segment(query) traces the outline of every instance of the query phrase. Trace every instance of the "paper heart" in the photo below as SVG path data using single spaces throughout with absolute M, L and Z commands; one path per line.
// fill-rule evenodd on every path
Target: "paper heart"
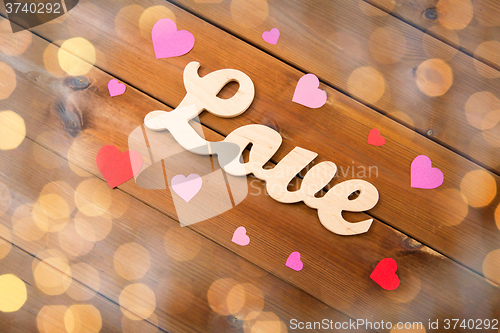
M 178 31 L 175 22 L 170 19 L 165 18 L 157 21 L 153 27 L 152 32 L 152 38 L 156 59 L 180 56 L 186 54 L 194 47 L 195 39 L 193 35 L 189 31 L 183 30 Z
M 276 28 L 274 28 L 269 31 L 267 31 L 263 32 L 262 37 L 266 42 L 271 44 L 276 45 L 280 36 L 280 31 Z
M 385 142 L 385 138 L 383 137 L 378 129 L 374 128 L 369 133 L 367 143 L 371 145 L 380 146 L 382 146 Z
M 248 235 L 246 235 L 246 228 L 244 227 L 238 227 L 235 231 L 232 238 L 232 242 L 233 242 L 239 245 L 244 246 L 248 245 L 250 241 L 250 239 Z
M 171 186 L 174 192 L 181 197 L 184 201 L 189 202 L 200 190 L 202 186 L 202 178 L 197 174 L 191 174 L 187 177 L 181 174 L 172 177 L 171 182 Z
M 397 264 L 395 260 L 391 258 L 385 258 L 379 262 L 369 277 L 373 280 L 378 284 L 385 290 L 393 290 L 397 289 L 400 283 L 399 277 L 395 273 L 397 270 Z
M 140 171 L 143 162 L 140 153 L 132 150 L 121 153 L 118 148 L 112 145 L 106 145 L 101 148 L 98 153 L 96 159 L 96 163 L 98 168 L 111 189 L 118 186 L 130 179 Z
M 303 266 L 303 264 L 301 260 L 301 256 L 299 252 L 292 252 L 289 256 L 286 262 L 286 266 L 296 271 L 298 271 L 302 270 Z
M 108 90 L 110 94 L 111 97 L 117 96 L 122 94 L 124 93 L 126 89 L 126 85 L 122 83 L 120 83 L 115 79 L 113 79 L 108 82 Z
M 444 179 L 444 175 L 442 171 L 437 168 L 432 167 L 432 163 L 429 157 L 425 155 L 420 155 L 415 158 L 411 164 L 411 187 L 416 188 L 429 189 L 433 189 L 438 187 L 443 184 Z
M 319 79 L 313 74 L 306 74 L 300 78 L 296 87 L 292 101 L 310 108 L 318 108 L 324 105 L 327 100 L 327 96 L 325 91 L 318 89 L 319 85 Z

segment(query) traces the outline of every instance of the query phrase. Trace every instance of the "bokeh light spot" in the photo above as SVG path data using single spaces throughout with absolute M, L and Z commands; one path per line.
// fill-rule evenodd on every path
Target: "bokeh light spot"
M 375 60 L 383 64 L 393 64 L 397 62 L 402 58 L 406 51 L 406 40 L 403 34 L 398 29 L 388 26 L 386 27 L 381 27 L 375 30 L 372 34 L 369 41 L 369 46 L 370 52 Z
M 50 257 L 37 264 L 34 270 L 34 276 L 38 288 L 48 295 L 60 295 L 66 291 L 72 282 L 71 274 L 71 270 L 68 264 L 67 260 L 57 257 Z
M 105 182 L 97 179 L 89 179 L 80 183 L 75 192 L 75 202 L 80 212 L 91 217 L 100 216 L 106 213 L 112 202 L 111 190 Z
M 212 283 L 207 293 L 208 302 L 213 311 L 214 311 L 220 315 L 226 316 L 232 313 L 235 313 L 242 308 L 245 302 L 245 292 L 244 288 L 231 278 L 227 278 L 223 279 L 220 279 Z
M 484 276 L 488 281 L 496 286 L 500 286 L 500 249 L 492 251 L 488 254 L 484 260 L 482 265 L 483 271 Z
M 470 96 L 465 105 L 465 110 L 467 119 L 471 125 L 478 129 L 485 130 L 493 128 L 500 120 L 500 100 L 493 94 L 490 92 L 485 91 L 481 92 L 477 92 Z
M 463 29 L 469 24 L 473 17 L 473 12 L 474 12 L 472 4 L 470 0 L 439 0 L 436 6 L 436 9 L 438 13 L 438 19 L 441 24 L 448 29 L 458 30 Z
M 9 189 L 8 186 L 1 182 L 0 183 L 0 216 L 2 216 L 9 208 L 11 204 L 12 197 Z
M 114 255 L 114 267 L 118 274 L 125 279 L 130 280 L 134 280 L 142 278 L 146 274 L 150 267 L 150 256 L 148 251 L 144 247 L 137 243 L 128 243 L 120 246 Z
M 139 22 L 139 26 L 142 36 L 150 40 L 152 39 L 151 34 L 152 29 L 155 23 L 162 18 L 166 18 L 170 19 L 175 22 L 176 20 L 175 14 L 169 9 L 167 7 L 159 5 L 160 6 L 153 6 L 148 8 L 144 11 L 140 17 Z
M 25 283 L 20 279 L 14 275 L 10 274 L 0 275 L 0 311 L 5 312 L 14 312 L 19 310 L 25 303 L 27 299 L 27 291 Z
M 497 191 L 496 183 L 494 178 L 491 174 L 486 171 L 482 170 L 474 170 L 467 173 L 462 180 L 460 185 L 460 189 L 462 193 L 467 199 L 468 204 L 473 207 L 482 207 L 488 205 L 493 199 L 496 195 Z
M 14 71 L 11 67 L 4 63 L 0 61 L 0 100 L 8 98 L 16 88 L 17 81 L 16 80 L 16 75 Z M 0 134 L 1 136 L 1 129 Z
M 382 75 L 375 69 L 371 67 L 361 67 L 353 71 L 349 77 L 347 83 L 347 88 L 349 93 L 355 97 L 359 98 L 369 103 L 375 103 L 381 98 L 385 91 L 385 81 Z
M 484 59 L 488 61 L 496 64 L 500 64 L 500 42 L 496 41 L 485 41 L 479 45 L 476 49 L 474 53 L 474 57 L 480 59 Z M 492 79 L 500 77 L 500 71 L 478 60 L 474 59 L 474 65 L 476 69 L 479 74 L 486 78 Z
M 58 52 L 58 58 L 60 67 L 68 74 L 73 76 L 84 75 L 88 73 L 92 68 L 96 61 L 96 52 L 94 46 L 90 42 L 85 39 L 80 37 L 77 37 L 66 40 L 61 46 Z
M 66 313 L 68 308 L 62 305 L 50 305 L 48 306 L 44 306 L 40 311 L 37 316 L 37 326 L 40 333 L 68 333 L 65 328 L 64 321 L 64 317 Z
M 264 22 L 268 16 L 268 5 L 267 0 L 232 0 L 230 6 L 231 17 L 234 22 L 240 25 L 252 28 L 254 28 L 258 26 Z
M 453 72 L 450 66 L 442 59 L 430 59 L 421 63 L 418 67 L 416 73 L 416 83 L 419 90 L 424 94 L 431 97 L 441 96 L 449 90 L 453 83 Z
M 24 119 L 19 115 L 12 111 L 8 110 L 0 112 L 0 150 L 11 150 L 17 148 L 23 141 L 25 137 L 26 133 L 26 129 Z M 1 63 L 0 62 L 0 96 L 2 88 L 1 85 L 2 76 L 1 67 Z
M 0 224 L 0 259 L 2 259 L 6 257 L 10 251 L 12 247 L 12 241 L 10 231 L 4 226 Z
M 73 280 L 66 292 L 70 297 L 77 301 L 85 301 L 90 299 L 95 296 L 96 292 L 98 292 L 100 288 L 100 279 L 98 271 L 92 266 L 86 263 L 77 263 L 79 264 L 74 264 L 70 267 L 72 274 Z
M 132 320 L 140 320 L 147 319 L 154 311 L 156 307 L 156 298 L 154 292 L 147 286 L 140 283 L 132 284 L 124 288 L 119 297 L 119 303 L 123 314 Z
M 99 310 L 92 305 L 86 304 L 77 304 L 71 306 L 66 312 L 64 316 L 64 324 L 66 329 L 68 333 L 97 333 L 101 331 L 102 325 L 102 319 Z

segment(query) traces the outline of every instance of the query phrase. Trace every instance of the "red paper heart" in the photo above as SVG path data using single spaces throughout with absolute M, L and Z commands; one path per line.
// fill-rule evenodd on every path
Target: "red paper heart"
M 139 172 L 142 166 L 142 158 L 139 152 L 133 151 L 127 151 L 122 154 L 117 147 L 110 145 L 106 145 L 100 149 L 97 155 L 96 161 L 98 168 L 110 187 L 113 188 L 120 185 L 133 177 Z
M 375 128 L 369 132 L 367 143 L 371 145 L 380 146 L 382 146 L 385 142 L 385 138 L 381 136 L 381 134 L 379 130 Z
M 393 290 L 397 289 L 400 283 L 399 277 L 395 273 L 397 269 L 397 264 L 395 260 L 391 258 L 385 258 L 379 262 L 369 277 L 373 280 L 378 284 L 385 290 Z

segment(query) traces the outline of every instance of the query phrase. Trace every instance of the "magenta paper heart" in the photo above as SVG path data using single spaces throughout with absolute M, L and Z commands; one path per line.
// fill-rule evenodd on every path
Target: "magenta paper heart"
M 271 44 L 276 45 L 280 36 L 280 31 L 276 28 L 274 28 L 269 31 L 265 31 L 262 35 L 262 37 L 266 42 Z
M 292 101 L 310 108 L 318 108 L 324 105 L 327 100 L 327 96 L 325 91 L 318 89 L 319 85 L 319 79 L 313 74 L 306 74 L 298 81 Z
M 233 242 L 241 246 L 245 246 L 249 244 L 250 243 L 250 239 L 248 235 L 246 235 L 246 228 L 244 227 L 238 227 L 235 231 L 232 238 L 232 242 Z
M 303 266 L 303 264 L 301 260 L 301 256 L 299 252 L 292 252 L 289 256 L 286 262 L 286 266 L 296 271 L 298 271 L 302 270 Z
M 178 31 L 175 22 L 170 19 L 163 18 L 157 21 L 152 30 L 152 38 L 156 59 L 180 56 L 189 52 L 194 46 L 195 38 L 189 31 L 183 30 Z
M 429 189 L 433 189 L 438 187 L 442 184 L 444 180 L 444 176 L 441 170 L 432 167 L 432 163 L 429 157 L 425 155 L 418 155 L 413 161 L 411 165 L 411 187 L 416 188 Z
M 172 177 L 171 182 L 171 186 L 174 192 L 181 197 L 184 201 L 189 202 L 200 190 L 202 186 L 202 179 L 199 175 L 195 174 L 191 174 L 187 177 L 181 174 Z
M 117 96 L 122 94 L 124 93 L 126 89 L 126 85 L 122 83 L 120 83 L 115 79 L 113 79 L 108 82 L 108 90 L 110 94 L 111 97 Z

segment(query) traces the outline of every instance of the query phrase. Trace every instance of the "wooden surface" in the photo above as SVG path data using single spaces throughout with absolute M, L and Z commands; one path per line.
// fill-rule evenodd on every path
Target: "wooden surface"
M 13 84 L 8 71 L 1 71 L 0 110 L 11 110 L 23 117 L 27 136 L 16 149 L 0 151 L 0 192 L 1 250 L 11 249 L 0 262 L 0 274 L 15 274 L 27 284 L 28 300 L 18 312 L 0 314 L 3 332 L 44 331 L 46 318 L 65 331 L 66 308 L 52 306 L 93 305 L 102 319 L 102 332 L 293 332 L 290 320 L 347 322 L 361 319 L 376 322 L 422 322 L 427 332 L 442 331 L 445 319 L 500 319 L 499 258 L 500 241 L 498 136 L 500 132 L 495 97 L 499 95 L 496 59 L 473 54 L 477 44 L 495 39 L 496 27 L 484 23 L 479 4 L 500 15 L 493 2 L 474 2 L 473 18 L 466 27 L 450 32 L 441 25 L 456 27 L 467 18 L 468 12 L 445 16 L 446 3 L 370 1 L 325 1 L 311 6 L 299 1 L 232 0 L 219 2 L 146 0 L 142 1 L 81 1 L 72 11 L 58 19 L 21 34 L 5 33 L 0 46 L 0 61 L 15 72 L 15 88 L 8 98 L 2 95 Z M 247 179 L 249 195 L 237 207 L 208 220 L 182 228 L 171 191 L 143 189 L 131 180 L 110 191 L 95 163 L 98 150 L 105 145 L 116 145 L 122 152 L 128 149 L 128 137 L 152 110 L 172 111 L 186 96 L 182 73 L 191 60 L 201 63 L 200 76 L 225 68 L 238 69 L 253 79 L 256 97 L 246 112 L 234 118 L 220 118 L 205 111 L 200 117 L 205 139 L 219 142 L 240 126 L 260 123 L 277 131 L 284 141 L 267 166 L 272 168 L 297 146 L 318 154 L 312 165 L 331 160 L 340 170 L 328 187 L 357 177 L 373 184 L 381 195 L 377 206 L 365 213 L 343 213 L 347 221 L 375 220 L 364 235 L 339 236 L 322 227 L 315 210 L 302 203 L 284 204 L 274 200 L 265 192 L 266 183 L 251 176 Z M 179 30 L 188 30 L 197 38 L 193 50 L 181 58 L 155 59 L 149 31 L 159 18 L 174 18 Z M 291 101 L 297 81 L 306 73 L 317 74 L 328 97 L 325 106 L 311 110 Z M 435 190 L 410 188 L 410 164 L 415 157 L 424 154 L 444 173 L 444 184 Z M 70 60 L 90 69 L 83 77 L 73 77 L 64 72 L 65 64 L 57 54 L 64 40 L 81 36 L 96 49 L 95 60 L 79 47 L 68 50 Z M 399 289 L 387 292 L 369 278 L 378 261 L 393 257 L 398 265 Z M 54 279 L 73 283 L 55 296 L 40 273 L 45 264 Z M 113 77 L 128 85 L 125 94 L 111 98 L 106 86 Z M 242 248 L 231 241 L 234 230 L 243 225 L 252 242 Z M 299 273 L 284 266 L 289 254 L 299 250 L 304 267 Z M 378 128 L 387 141 L 380 148 L 366 143 L 370 129 Z M 276 46 L 263 42 L 261 33 L 277 26 L 282 34 Z M 420 15 L 432 6 L 447 19 L 423 21 Z M 38 228 L 40 207 L 45 207 L 50 233 Z M 84 238 L 77 227 L 91 224 L 95 236 Z M 92 332 L 96 327 L 95 315 L 79 330 Z M 100 205 L 106 206 L 102 217 L 85 217 Z M 231 83 L 219 96 L 229 98 L 238 87 Z M 305 172 L 291 182 L 290 190 L 298 189 Z M 92 267 L 96 274 L 82 274 L 83 263 Z M 76 308 L 71 313 L 83 316 L 89 307 Z M 441 330 L 429 328 L 429 321 L 439 320 Z M 141 292 L 124 297 L 130 285 Z M 378 328 L 340 331 L 392 331 Z M 458 327 L 447 331 L 475 331 Z M 64 215 L 61 206 L 69 206 Z M 320 328 L 309 331 L 332 331 Z

